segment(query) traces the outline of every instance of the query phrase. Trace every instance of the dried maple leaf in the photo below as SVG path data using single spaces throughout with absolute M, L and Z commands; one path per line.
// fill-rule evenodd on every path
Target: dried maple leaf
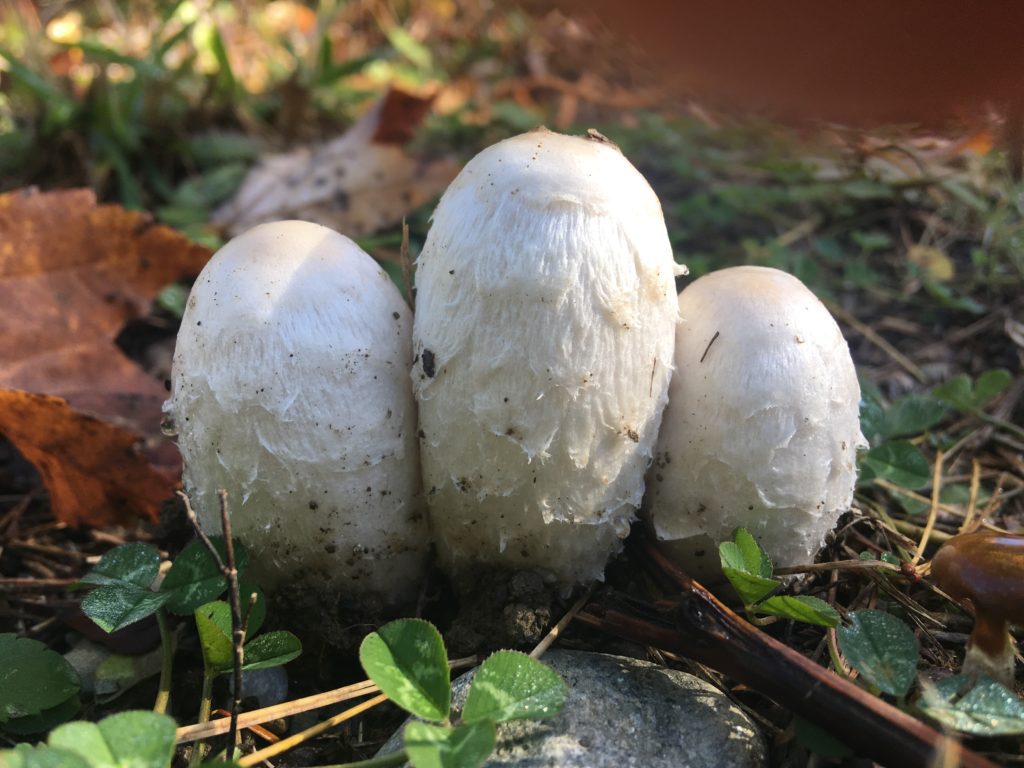
M 182 276 L 197 274 L 211 254 L 167 227 L 155 225 L 149 216 L 112 205 L 98 206 L 91 190 L 76 190 L 40 193 L 32 189 L 0 195 L 0 366 L 0 387 L 63 397 L 75 411 L 45 406 L 81 425 L 79 410 L 144 435 L 151 450 L 160 451 L 159 426 L 161 405 L 166 394 L 161 384 L 122 354 L 114 340 L 126 322 L 147 312 L 158 290 Z M 97 523 L 111 519 L 104 508 L 87 506 L 100 497 L 92 493 L 71 507 L 72 494 L 55 494 L 51 485 L 54 513 L 62 520 Z M 40 444 L 26 448 L 33 430 L 8 414 L 0 413 L 0 428 L 28 458 L 40 455 Z M 101 463 L 112 444 L 109 434 L 99 440 L 99 430 L 87 430 L 77 442 L 52 443 L 88 454 Z M 118 478 L 107 492 L 108 498 L 135 498 L 133 491 L 116 485 Z M 113 469 L 126 458 L 124 450 L 106 457 Z M 121 484 L 137 482 L 140 473 L 124 469 Z M 50 455 L 52 461 L 80 462 L 79 455 Z M 134 445 L 139 436 L 127 430 L 121 434 L 126 445 Z M 173 458 L 165 468 L 173 475 L 177 470 Z M 46 480 L 56 476 L 52 466 L 43 473 Z M 162 461 L 171 456 L 164 440 Z M 13 436 L 16 431 L 22 435 L 20 443 Z
M 213 220 L 235 235 L 263 222 L 293 218 L 316 222 L 352 237 L 363 236 L 400 221 L 409 211 L 439 195 L 458 172 L 458 166 L 448 160 L 416 158 L 408 154 L 402 145 L 412 134 L 429 110 L 431 100 L 392 89 L 341 137 L 320 146 L 300 148 L 291 152 L 264 157 L 249 173 L 236 195 L 214 214 Z
M 102 525 L 118 521 L 129 521 L 143 514 L 154 520 L 158 518 L 160 502 L 170 494 L 176 484 L 173 478 L 154 469 L 138 449 L 137 439 L 132 433 L 96 418 L 75 411 L 61 398 L 18 391 L 0 389 L 0 430 L 39 471 L 49 492 L 52 509 L 59 519 L 70 524 Z

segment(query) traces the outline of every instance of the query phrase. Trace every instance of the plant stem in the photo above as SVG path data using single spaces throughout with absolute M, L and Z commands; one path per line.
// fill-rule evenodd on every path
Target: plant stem
M 217 673 L 211 669 L 204 668 L 202 690 L 198 718 L 199 723 L 209 722 L 212 705 L 212 687 Z M 205 749 L 205 741 L 196 741 L 189 762 L 189 768 L 199 768 Z
M 233 759 L 235 746 L 237 739 L 237 725 L 242 695 L 242 681 L 243 649 L 248 618 L 243 626 L 241 614 L 238 575 L 234 553 L 233 540 L 227 501 L 227 491 L 221 488 L 218 492 L 223 535 L 225 542 L 226 563 L 221 557 L 210 539 L 204 532 L 192 507 L 188 496 L 179 490 L 178 495 L 183 499 L 187 515 L 195 530 L 227 581 L 232 623 L 233 677 L 233 695 L 228 733 L 228 746 L 225 761 L 229 762 Z M 201 716 L 199 722 L 203 723 L 209 721 L 209 706 L 205 718 Z
M 169 706 L 174 649 L 172 636 L 168 628 L 165 611 L 161 608 L 156 611 L 156 616 L 162 644 L 162 660 L 158 691 L 154 706 L 154 712 L 161 714 L 166 714 Z
M 236 764 L 244 768 L 249 768 L 286 751 L 319 735 L 387 700 L 387 696 L 383 694 L 365 701 L 325 720 L 307 729 L 238 759 Z
M 242 696 L 242 671 L 244 646 L 247 622 L 243 625 L 240 603 L 240 594 L 226 490 L 220 489 L 219 494 L 222 529 L 225 539 L 226 563 L 223 570 L 228 583 L 228 590 L 231 612 L 233 647 L 233 694 L 225 762 L 232 760 L 237 740 L 237 725 Z
M 991 415 L 979 409 L 973 412 L 983 421 L 990 425 L 1011 433 L 1019 439 L 1024 439 L 1024 429 L 1008 421 Z

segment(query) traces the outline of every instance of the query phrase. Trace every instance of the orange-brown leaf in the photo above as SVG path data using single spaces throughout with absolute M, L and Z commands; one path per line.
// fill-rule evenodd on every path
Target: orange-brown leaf
M 76 190 L 45 193 L 25 190 L 0 196 L 0 356 L 0 386 L 63 396 L 73 405 L 106 417 L 122 418 L 147 433 L 155 433 L 159 424 L 159 406 L 164 396 L 161 385 L 127 359 L 113 342 L 125 323 L 146 313 L 159 289 L 182 276 L 198 273 L 211 254 L 167 227 L 155 225 L 148 216 L 111 205 L 97 206 L 91 190 Z
M 87 189 L 41 193 L 35 190 L 22 190 L 0 196 L 0 387 L 63 397 L 72 407 L 53 412 L 65 414 L 71 425 L 82 426 L 81 412 L 130 429 L 147 439 L 150 450 L 159 446 L 160 407 L 166 394 L 161 384 L 124 355 L 113 341 L 127 322 L 146 313 L 160 288 L 180 278 L 198 273 L 211 253 L 169 228 L 155 224 L 149 216 L 113 205 L 97 205 L 94 194 Z M 114 464 L 123 454 L 103 456 L 111 442 L 101 438 L 98 429 L 90 429 L 79 438 L 78 450 Z M 76 506 L 64 506 L 72 496 L 50 487 L 55 514 L 62 520 L 97 523 Z M 38 459 L 46 453 L 41 444 L 30 445 L 32 430 L 24 429 L 17 447 L 42 469 Z M 47 459 L 46 479 L 61 477 L 52 464 L 68 457 L 63 453 Z M 126 485 L 119 493 L 126 498 L 136 498 L 136 490 Z M 140 475 L 125 471 L 123 483 L 135 482 Z M 7 434 L 6 417 L 0 431 Z
M 49 491 L 52 508 L 62 520 L 74 525 L 81 524 L 102 525 L 119 521 L 130 521 L 142 515 L 154 520 L 158 518 L 160 502 L 172 492 L 175 485 L 174 479 L 155 470 L 139 451 L 137 437 L 128 431 L 75 411 L 61 398 L 12 390 L 0 390 L 0 430 L 39 471 Z

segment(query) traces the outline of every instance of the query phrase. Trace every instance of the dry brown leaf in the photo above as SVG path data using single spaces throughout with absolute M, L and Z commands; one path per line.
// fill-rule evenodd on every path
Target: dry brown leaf
M 160 502 L 171 494 L 176 484 L 174 479 L 154 469 L 138 449 L 137 438 L 127 431 L 96 418 L 76 412 L 61 398 L 12 390 L 0 390 L 0 430 L 39 471 L 49 492 L 52 508 L 59 519 L 73 525 L 87 524 L 95 526 L 136 519 L 141 514 L 153 520 L 158 519 Z
M 158 432 L 159 407 L 166 395 L 163 386 L 122 354 L 113 341 L 126 322 L 146 314 L 160 288 L 184 276 L 197 274 L 211 254 L 208 249 L 194 244 L 170 228 L 153 224 L 151 217 L 113 205 L 98 206 L 91 190 L 75 190 L 44 193 L 27 190 L 0 195 L 0 362 L 0 386 L 65 397 L 73 407 L 111 419 L 122 420 L 150 435 Z
M 324 145 L 301 148 L 287 153 L 267 156 L 250 171 L 234 198 L 216 212 L 213 219 L 234 235 L 267 221 L 295 218 L 320 223 L 351 237 L 365 236 L 400 221 L 409 211 L 439 195 L 458 172 L 459 166 L 449 160 L 417 158 L 409 155 L 401 144 L 409 138 L 429 110 L 431 100 L 392 89 L 361 119 L 342 136 Z
M 54 395 L 66 399 L 72 408 L 64 410 L 51 404 L 47 424 L 63 416 L 70 421 L 66 428 L 46 427 L 55 434 L 70 435 L 86 413 L 134 431 L 121 431 L 118 444 L 133 445 L 141 435 L 147 438 L 151 458 L 173 475 L 177 464 L 165 441 L 159 439 L 160 406 L 166 395 L 163 385 L 126 358 L 113 341 L 126 322 L 146 313 L 159 289 L 177 279 L 198 273 L 211 253 L 165 226 L 155 225 L 149 216 L 110 205 L 98 206 L 91 190 L 72 190 L 47 193 L 25 190 L 0 195 L 0 368 L 0 388 Z M 32 458 L 47 455 L 41 442 L 31 446 L 32 425 L 21 425 L 19 417 L 0 411 L 0 428 L 44 473 L 44 479 L 60 477 L 52 462 L 74 459 L 63 454 L 48 459 L 46 469 Z M 74 497 L 50 487 L 55 514 L 62 520 L 96 523 L 107 518 L 105 508 L 89 507 L 99 496 L 90 493 L 68 507 Z M 123 450 L 104 456 L 116 440 L 92 427 L 78 439 L 77 450 L 116 471 L 126 455 Z M 136 498 L 138 490 L 122 484 L 137 482 L 142 475 L 126 466 L 105 492 L 107 498 Z M 19 400 L 7 398 L 0 410 Z

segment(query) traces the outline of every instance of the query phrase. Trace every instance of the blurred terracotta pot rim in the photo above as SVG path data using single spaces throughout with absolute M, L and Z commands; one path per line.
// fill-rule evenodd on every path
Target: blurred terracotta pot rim
M 795 0 L 771 3 L 736 0 L 697 2 L 693 0 L 560 0 L 556 5 L 573 14 L 596 16 L 608 29 L 648 50 L 665 69 L 666 82 L 682 91 L 750 111 L 783 114 L 797 118 L 859 123 L 899 122 L 930 123 L 975 115 L 989 104 L 1004 105 L 1024 94 L 1024 4 L 938 0 L 869 0 L 858 2 Z

